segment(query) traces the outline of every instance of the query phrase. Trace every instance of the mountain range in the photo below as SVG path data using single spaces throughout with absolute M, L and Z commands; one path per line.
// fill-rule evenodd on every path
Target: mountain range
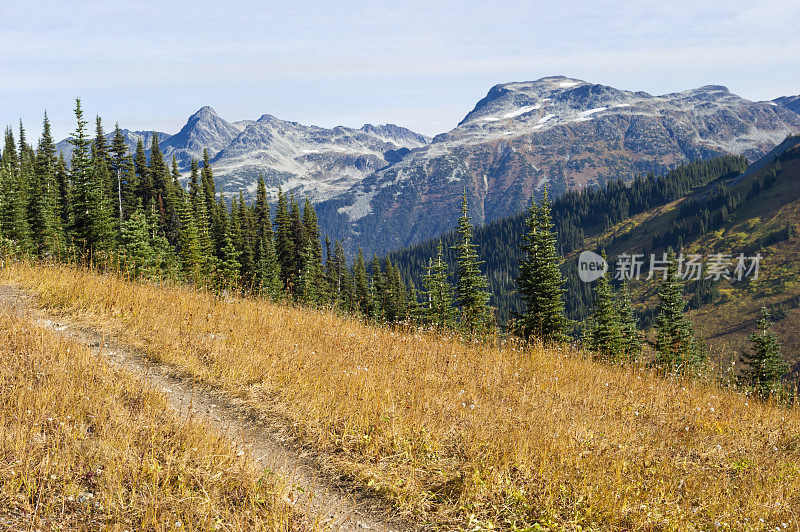
M 770 102 L 754 102 L 738 97 L 719 85 L 659 96 L 628 91 L 558 76 L 522 83 L 509 83 L 493 87 L 451 132 L 437 135 L 429 145 L 411 152 L 402 161 L 371 175 L 344 194 L 317 207 L 324 225 L 340 230 L 336 236 L 350 243 L 351 249 L 359 244 L 367 254 L 387 252 L 445 232 L 455 225 L 460 197 L 466 192 L 474 222 L 487 223 L 522 210 L 533 194 L 542 194 L 545 184 L 552 196 L 568 190 L 602 185 L 611 178 L 630 178 L 639 173 L 662 172 L 682 162 L 730 153 L 758 159 L 789 135 L 800 131 L 800 115 L 791 107 L 798 99 L 782 99 Z
M 187 170 L 191 160 L 202 160 L 204 148 L 208 151 L 218 191 L 229 197 L 243 191 L 251 200 L 255 193 L 258 174 L 265 176 L 271 197 L 275 200 L 279 186 L 299 197 L 306 195 L 315 202 L 331 198 L 347 190 L 373 172 L 397 162 L 411 150 L 427 145 L 430 138 L 394 124 L 375 125 L 367 124 L 358 129 L 339 126 L 330 129 L 281 120 L 267 113 L 256 120 L 229 122 L 220 117 L 211 107 L 206 106 L 191 115 L 182 129 L 174 135 L 158 132 L 159 146 L 168 162 L 174 155 L 181 170 Z M 122 129 L 129 150 L 135 150 L 138 140 L 142 140 L 149 154 L 153 134 Z M 73 148 L 66 138 L 56 146 L 68 159 Z M 111 132 L 105 135 L 109 143 L 115 133 Z
M 765 102 L 748 101 L 717 85 L 657 96 L 559 76 L 495 85 L 453 130 L 430 138 L 394 124 L 325 128 L 282 120 L 266 113 L 258 119 L 229 123 L 208 106 L 196 111 L 177 134 L 158 133 L 161 148 L 167 158 L 174 156 L 183 170 L 191 159 L 201 159 L 204 148 L 209 152 L 219 192 L 229 196 L 243 192 L 248 199 L 254 196 L 258 174 L 264 174 L 273 200 L 279 186 L 297 196 L 307 195 L 316 203 L 321 224 L 333 237 L 343 239 L 350 250 L 362 247 L 367 254 L 381 253 L 440 234 L 454 226 L 460 197 L 466 192 L 474 222 L 485 223 L 521 211 L 532 195 L 541 194 L 546 186 L 553 196 L 570 189 L 600 186 L 610 179 L 666 170 L 682 162 L 731 153 L 758 159 L 790 135 L 800 132 L 800 96 L 788 96 Z M 152 133 L 122 130 L 131 149 L 140 137 L 148 147 Z M 57 146 L 68 155 L 71 147 L 64 141 Z

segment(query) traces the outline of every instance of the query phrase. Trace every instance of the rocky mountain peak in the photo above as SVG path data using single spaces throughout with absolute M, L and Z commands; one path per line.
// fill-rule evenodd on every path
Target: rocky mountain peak
M 219 116 L 213 108 L 209 106 L 203 106 L 197 111 L 189 117 L 189 121 L 213 118 L 219 118 Z

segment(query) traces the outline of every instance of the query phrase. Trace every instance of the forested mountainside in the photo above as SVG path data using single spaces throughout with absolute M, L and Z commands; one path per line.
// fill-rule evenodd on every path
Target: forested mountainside
M 621 180 L 610 181 L 604 188 L 569 192 L 554 200 L 552 206 L 553 218 L 561 253 L 565 255 L 582 250 L 587 238 L 599 234 L 603 228 L 683 197 L 696 188 L 718 179 L 736 176 L 747 168 L 747 160 L 739 156 L 724 156 L 714 159 L 685 164 L 661 176 L 651 174 L 636 177 L 630 185 Z M 481 257 L 486 261 L 484 268 L 489 278 L 492 303 L 498 310 L 498 319 L 503 323 L 522 309 L 514 280 L 518 273 L 518 266 L 524 255 L 519 245 L 525 230 L 525 212 L 476 228 L 475 237 Z M 449 263 L 454 263 L 455 255 L 452 249 L 456 236 L 452 231 L 443 237 L 389 253 L 388 257 L 403 273 L 416 281 L 430 259 L 435 256 L 439 241 L 443 242 Z M 570 291 L 567 296 L 567 306 L 573 319 L 586 314 L 586 301 L 575 298 L 579 295 Z
M 643 278 L 649 274 L 650 253 L 660 259 L 666 248 L 707 258 L 718 254 L 729 255 L 728 277 L 732 277 L 738 255 L 761 255 L 759 278 L 739 282 L 724 278 L 688 281 L 686 298 L 699 330 L 712 344 L 738 350 L 756 320 L 760 306 L 770 307 L 782 340 L 796 352 L 800 344 L 800 334 L 794 330 L 800 305 L 797 264 L 800 248 L 796 227 L 800 217 L 800 137 L 792 137 L 783 144 L 784 150 L 750 166 L 758 170 L 749 171 L 744 157 L 727 156 L 683 165 L 661 176 L 639 176 L 628 186 L 620 181 L 611 182 L 603 189 L 567 193 L 553 202 L 553 219 L 563 255 L 562 271 L 567 279 L 565 295 L 569 317 L 583 321 L 592 315 L 594 284 L 582 282 L 577 275 L 578 254 L 586 249 L 605 253 L 613 271 L 615 259 L 624 254 L 643 254 Z M 492 301 L 502 322 L 522 309 L 514 281 L 523 254 L 518 244 L 525 230 L 523 213 L 475 229 L 475 237 L 491 287 Z M 456 235 L 451 234 L 390 253 L 387 257 L 404 274 L 415 280 L 442 241 L 448 261 L 454 261 L 452 246 Z M 648 327 L 655 321 L 655 281 L 630 282 L 641 326 Z

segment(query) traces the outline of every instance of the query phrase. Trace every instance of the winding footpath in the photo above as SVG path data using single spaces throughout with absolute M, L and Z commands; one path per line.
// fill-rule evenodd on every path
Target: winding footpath
M 10 312 L 98 350 L 107 361 L 133 375 L 146 386 L 162 393 L 176 414 L 207 426 L 241 449 L 256 466 L 273 470 L 285 480 L 288 488 L 284 498 L 299 514 L 303 515 L 307 526 L 324 530 L 355 531 L 368 530 L 386 532 L 408 529 L 408 525 L 388 518 L 390 512 L 386 504 L 374 496 L 359 490 L 353 483 L 324 474 L 319 457 L 295 445 L 286 436 L 290 429 L 288 421 L 279 419 L 264 421 L 258 418 L 252 410 L 233 403 L 218 390 L 194 383 L 190 380 L 171 376 L 168 366 L 152 362 L 139 352 L 129 346 L 119 344 L 105 337 L 101 330 L 70 322 L 68 318 L 51 316 L 36 307 L 34 297 L 14 285 L 0 285 L 0 312 Z

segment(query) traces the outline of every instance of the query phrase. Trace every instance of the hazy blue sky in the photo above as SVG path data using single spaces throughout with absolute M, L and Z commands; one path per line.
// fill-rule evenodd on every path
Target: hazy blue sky
M 359 126 L 366 122 L 393 122 L 429 134 L 450 130 L 494 84 L 560 74 L 618 87 L 660 94 L 710 84 L 723 84 L 739 95 L 755 100 L 800 93 L 800 33 L 797 28 L 799 0 L 648 1 L 622 2 L 589 1 L 505 2 L 486 1 L 364 2 L 225 2 L 200 0 L 180 2 L 140 0 L 136 2 L 83 1 L 75 2 L 3 0 L 0 4 L 0 125 L 16 124 L 21 117 L 32 137 L 39 135 L 42 112 L 47 110 L 59 139 L 75 128 L 71 114 L 75 96 L 80 96 L 88 115 L 100 114 L 109 129 L 117 120 L 122 127 L 176 132 L 191 113 L 207 104 L 228 120 L 254 119 L 265 113 L 306 124 Z

